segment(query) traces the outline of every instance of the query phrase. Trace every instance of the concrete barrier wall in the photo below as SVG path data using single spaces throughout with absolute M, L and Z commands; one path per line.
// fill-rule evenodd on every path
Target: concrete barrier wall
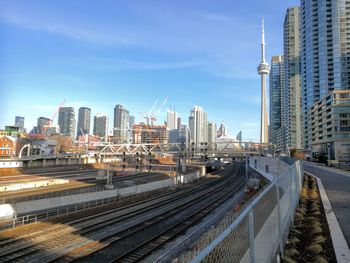
M 253 169 L 258 172 L 270 181 L 274 181 L 279 176 L 283 174 L 288 170 L 289 170 L 289 166 L 288 165 L 277 158 L 263 157 L 250 157 L 249 160 L 249 166 Z
M 178 178 L 178 183 L 189 183 L 194 181 L 195 180 L 199 179 L 201 177 L 200 172 L 201 171 L 197 171 L 189 174 L 184 175 L 180 175 Z
M 3 160 L 5 161 L 0 161 L 0 169 L 3 168 L 19 168 L 23 166 L 23 162 L 21 161 L 7 161 Z
M 5 185 L 0 186 L 0 192 L 6 192 L 19 190 L 23 189 L 36 188 L 49 186 L 56 185 L 65 184 L 69 183 L 69 180 L 63 179 L 50 179 L 46 180 L 30 181 L 29 182 L 21 183 L 13 183 Z
M 94 192 L 74 195 L 57 197 L 46 199 L 36 200 L 17 203 L 13 205 L 14 209 L 17 214 L 26 214 L 33 213 L 37 211 L 55 208 L 65 206 L 102 199 L 114 197 L 119 195 L 124 196 L 132 194 L 145 192 L 167 187 L 173 185 L 174 179 L 172 178 L 167 179 L 140 185 L 136 185 L 124 188 Z

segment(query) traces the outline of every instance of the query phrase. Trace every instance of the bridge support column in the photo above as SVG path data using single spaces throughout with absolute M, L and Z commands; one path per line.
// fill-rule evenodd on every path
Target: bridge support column
M 43 159 L 43 162 L 42 167 L 46 167 L 46 159 Z
M 71 159 L 72 158 L 68 157 L 67 162 L 68 165 L 72 164 L 71 163 Z
M 55 160 L 55 165 L 58 166 L 59 164 L 59 158 L 57 156 Z

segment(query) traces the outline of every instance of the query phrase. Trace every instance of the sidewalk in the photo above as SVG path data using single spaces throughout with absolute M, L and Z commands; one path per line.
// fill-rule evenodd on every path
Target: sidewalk
M 321 179 L 324 186 L 330 202 L 337 218 L 349 247 L 350 245 L 350 172 L 344 171 L 338 169 L 320 166 L 307 162 L 303 162 L 304 171 L 305 171 Z

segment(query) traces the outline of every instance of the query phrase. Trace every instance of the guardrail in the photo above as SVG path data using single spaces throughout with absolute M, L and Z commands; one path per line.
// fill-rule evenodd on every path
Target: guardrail
M 289 226 L 293 220 L 295 211 L 299 200 L 299 194 L 302 188 L 303 170 L 300 161 L 297 161 L 293 164 L 289 166 L 280 160 L 271 158 L 267 161 L 276 169 L 267 168 L 275 172 L 274 176 L 275 180 L 259 193 L 253 201 L 245 207 L 243 211 L 239 214 L 230 215 L 216 227 L 211 230 L 196 244 L 189 251 L 178 258 L 178 262 L 254 262 L 272 262 L 276 259 L 278 252 L 283 253 L 283 248 L 287 238 Z M 266 158 L 258 158 L 256 162 L 256 170 L 259 171 L 258 167 L 265 168 L 266 172 Z M 277 167 L 281 167 L 282 172 L 278 174 Z M 284 170 L 287 166 L 288 170 Z

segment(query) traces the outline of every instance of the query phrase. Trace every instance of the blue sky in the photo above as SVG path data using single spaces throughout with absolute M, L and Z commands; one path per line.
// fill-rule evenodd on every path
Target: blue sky
M 62 100 L 67 100 L 65 105 L 77 107 L 86 106 L 92 108 L 92 114 L 107 113 L 112 121 L 114 104 L 123 104 L 139 121 L 144 112 L 148 112 L 157 98 L 160 102 L 168 95 L 169 99 L 158 119 L 161 124 L 164 120 L 167 108 L 174 106 L 186 124 L 190 110 L 194 105 L 202 106 L 208 113 L 208 119 L 219 124 L 224 120 L 228 128 L 229 134 L 234 136 L 242 129 L 244 140 L 259 140 L 260 80 L 255 70 L 260 60 L 261 16 L 265 18 L 267 50 L 267 58 L 283 52 L 283 24 L 286 7 L 300 4 L 297 0 L 278 1 L 274 0 L 259 1 L 205 0 L 126 0 L 110 1 L 84 0 L 36 1 L 0 0 L 0 77 L 1 97 L 0 128 L 14 123 L 14 115 L 26 116 L 25 127 L 31 129 L 39 116 L 51 117 Z

